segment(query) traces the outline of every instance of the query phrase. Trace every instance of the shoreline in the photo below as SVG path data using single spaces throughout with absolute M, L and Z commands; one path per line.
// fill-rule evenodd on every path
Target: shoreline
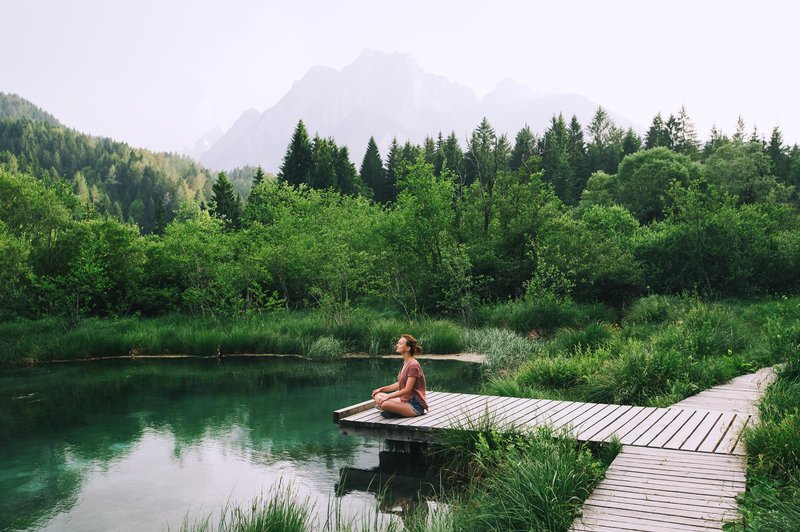
M 51 364 L 60 364 L 76 362 L 86 362 L 108 360 L 169 359 L 216 359 L 215 355 L 208 356 L 177 354 L 163 354 L 157 355 L 113 356 L 93 357 L 39 361 L 28 366 Z M 425 354 L 415 357 L 421 360 L 452 360 L 461 362 L 482 364 L 486 362 L 486 356 L 479 353 L 466 352 L 450 354 Z M 224 355 L 224 358 L 294 358 L 308 360 L 315 360 L 302 355 L 296 354 L 262 353 L 264 354 L 245 353 Z M 352 359 L 399 359 L 403 356 L 396 354 L 390 354 L 371 356 L 365 353 L 345 353 L 340 358 L 341 360 Z

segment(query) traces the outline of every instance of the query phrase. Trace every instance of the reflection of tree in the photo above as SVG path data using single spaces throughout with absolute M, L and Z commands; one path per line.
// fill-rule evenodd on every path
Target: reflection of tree
M 249 360 L 227 359 L 223 364 L 202 360 L 119 360 L 9 371 L 0 378 L 0 470 L 11 472 L 0 478 L 0 528 L 27 528 L 43 517 L 71 508 L 77 498 L 85 474 L 93 466 L 108 467 L 109 462 L 122 458 L 147 431 L 168 432 L 174 436 L 176 458 L 180 458 L 184 449 L 212 438 L 228 451 L 241 454 L 251 462 L 269 465 L 279 458 L 294 461 L 321 460 L 329 470 L 352 459 L 361 442 L 355 438 L 341 437 L 331 419 L 332 409 L 363 400 L 376 383 L 396 374 L 397 361 L 354 360 L 338 364 L 319 364 L 293 359 L 269 359 Z M 440 388 L 467 391 L 464 384 L 476 382 L 476 365 L 437 361 L 426 365 L 426 376 Z M 400 499 L 386 499 L 385 505 L 400 506 Z

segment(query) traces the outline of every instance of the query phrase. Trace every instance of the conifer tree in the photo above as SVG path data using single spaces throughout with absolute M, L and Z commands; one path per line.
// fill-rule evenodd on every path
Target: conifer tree
M 341 194 L 354 195 L 362 191 L 363 187 L 355 168 L 349 157 L 349 151 L 346 145 L 338 148 L 334 167 L 336 187 Z M 335 142 L 333 145 L 336 148 Z
M 650 149 L 658 147 L 664 147 L 671 148 L 670 136 L 660 112 L 654 117 L 650 127 L 647 132 L 645 138 L 645 149 Z
M 436 150 L 436 146 L 434 140 L 430 136 L 426 136 L 423 146 L 423 155 L 425 163 L 433 165 L 435 164 Z
M 570 122 L 567 134 L 568 136 L 568 145 L 567 150 L 569 163 L 571 170 L 571 181 L 566 184 L 566 196 L 568 203 L 573 204 L 578 201 L 590 175 L 588 167 L 587 155 L 582 126 L 575 115 L 573 115 Z
M 393 202 L 397 196 L 397 181 L 401 174 L 402 154 L 402 150 L 396 138 L 392 139 L 386 161 L 385 178 L 382 186 L 378 187 L 375 191 L 375 200 L 381 203 L 386 203 Z
M 623 139 L 622 149 L 623 153 L 623 157 L 636 152 L 640 149 L 642 144 L 642 140 L 636 132 L 632 128 L 628 128 L 625 135 Z
M 296 186 L 301 184 L 310 182 L 312 169 L 314 165 L 314 147 L 309 139 L 308 133 L 302 120 L 300 120 L 293 134 L 278 175 L 279 180 Z
M 745 123 L 741 115 L 738 116 L 737 123 L 736 131 L 732 138 L 732 142 L 739 143 L 744 142 L 745 127 Z
M 699 142 L 694 124 L 689 117 L 685 106 L 681 106 L 681 108 L 676 119 L 676 128 L 673 145 L 673 149 L 677 152 L 694 158 L 698 155 Z
M 447 136 L 442 148 L 443 167 L 448 169 L 453 175 L 458 177 L 460 182 L 463 183 L 465 177 L 464 160 L 464 155 L 454 131 Z
M 515 143 L 510 155 L 509 166 L 513 172 L 525 166 L 530 157 L 537 154 L 536 143 L 536 137 L 526 123 L 523 128 L 515 135 Z
M 377 202 L 378 200 L 376 191 L 383 186 L 386 178 L 382 160 L 379 153 L 378 147 L 373 137 L 370 137 L 360 170 L 360 176 L 365 185 L 372 191 L 373 197 Z
M 215 182 L 212 187 L 212 196 L 209 201 L 209 210 L 212 215 L 223 220 L 227 229 L 235 229 L 239 227 L 241 208 L 240 200 L 234 192 L 234 188 L 232 183 L 227 177 L 225 172 L 220 172 Z
M 557 196 L 566 202 L 572 199 L 572 193 L 570 189 L 575 181 L 569 159 L 569 135 L 567 131 L 567 126 L 562 114 L 557 117 L 553 115 L 550 126 L 545 132 L 543 138 L 542 165 L 544 181 L 552 184 Z
M 255 174 L 252 180 L 251 190 L 252 189 L 264 182 L 265 174 L 261 166 L 258 166 Z
M 771 171 L 774 176 L 785 180 L 789 176 L 790 160 L 787 148 L 783 144 L 782 134 L 776 125 L 772 131 L 769 144 L 766 149 L 771 161 Z

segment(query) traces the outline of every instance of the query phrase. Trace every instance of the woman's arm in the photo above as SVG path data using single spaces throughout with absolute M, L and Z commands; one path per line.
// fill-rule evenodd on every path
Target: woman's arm
M 384 393 L 391 392 L 395 391 L 399 389 L 399 384 L 400 383 L 396 382 L 395 383 L 381 387 L 372 391 L 372 395 L 373 399 L 374 397 L 377 393 Z
M 405 387 L 401 390 L 399 390 L 399 383 L 396 383 L 390 386 L 394 389 L 393 393 L 388 394 L 384 399 L 384 401 L 390 399 L 410 394 L 414 387 L 417 377 L 408 377 L 406 383 Z M 383 388 L 389 388 L 388 386 Z M 384 391 L 390 391 L 389 389 Z

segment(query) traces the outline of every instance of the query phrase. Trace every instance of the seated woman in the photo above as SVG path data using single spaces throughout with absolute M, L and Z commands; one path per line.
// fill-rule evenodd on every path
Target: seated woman
M 384 414 L 395 415 L 406 417 L 414 417 L 424 414 L 428 407 L 426 400 L 426 381 L 420 364 L 414 357 L 422 352 L 421 348 L 414 337 L 408 334 L 403 334 L 399 339 L 395 347 L 396 351 L 402 355 L 404 363 L 398 375 L 398 382 L 373 390 L 372 396 L 376 403 L 376 407 Z

